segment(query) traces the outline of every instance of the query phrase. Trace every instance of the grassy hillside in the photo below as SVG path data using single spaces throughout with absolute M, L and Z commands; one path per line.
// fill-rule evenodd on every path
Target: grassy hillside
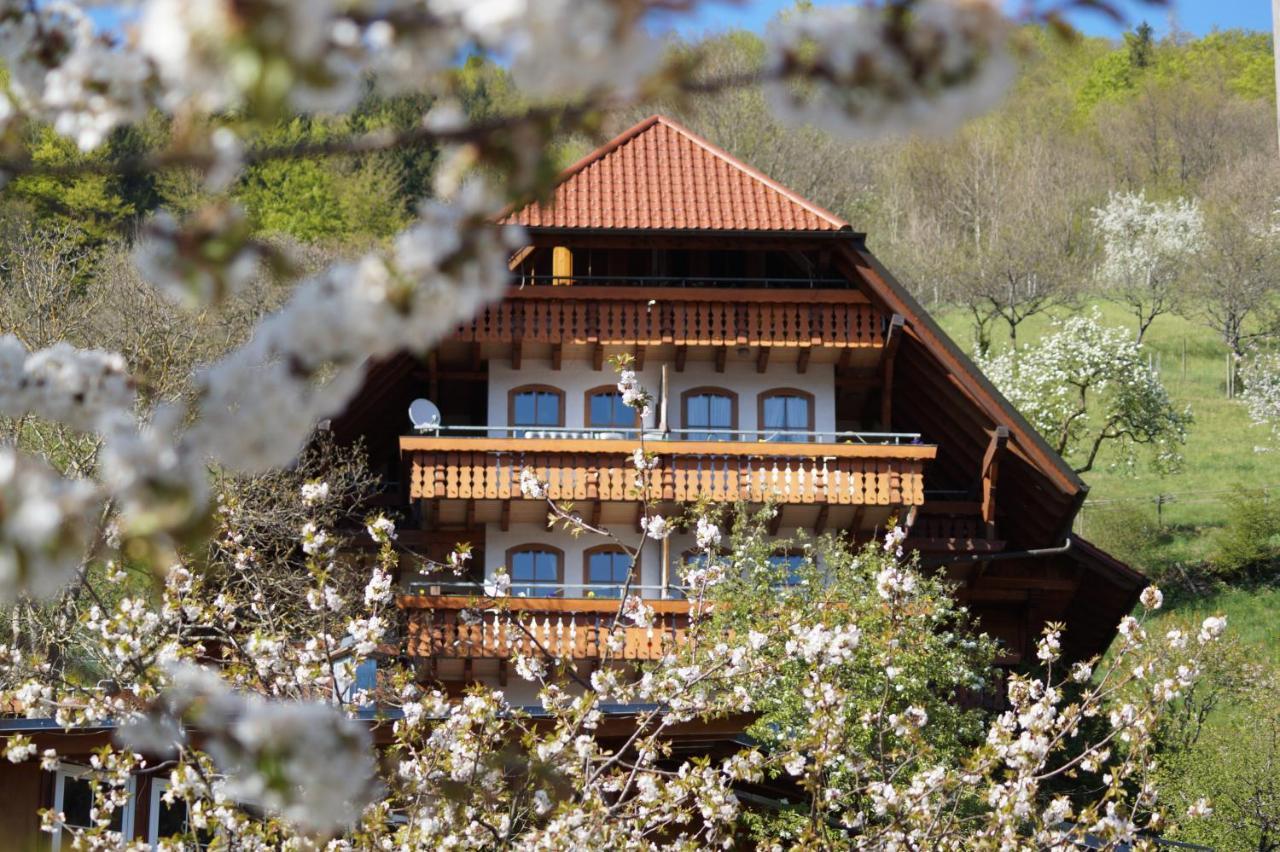
M 1199 563 L 1210 555 L 1214 533 L 1225 523 L 1230 508 L 1222 499 L 1241 490 L 1268 490 L 1280 500 L 1280 445 L 1266 429 L 1252 424 L 1240 401 L 1226 399 L 1226 349 L 1211 330 L 1178 316 L 1159 317 L 1148 332 L 1145 345 L 1177 405 L 1190 407 L 1195 418 L 1184 453 L 1186 462 L 1181 472 L 1164 476 L 1143 465 L 1132 473 L 1115 467 L 1107 457 L 1084 477 L 1092 489 L 1076 531 L 1101 543 L 1133 548 L 1133 541 L 1107 541 L 1122 536 L 1133 536 L 1135 523 L 1142 520 L 1158 533 L 1142 547 L 1146 566 Z M 938 314 L 945 329 L 968 350 L 974 336 L 965 316 L 956 310 Z M 1031 345 L 1049 326 L 1048 317 L 1029 320 L 1019 332 L 1020 345 Z M 1134 321 L 1115 305 L 1096 304 L 1108 325 L 1132 326 Z M 1007 335 L 997 335 L 995 347 L 1007 346 Z M 1158 513 L 1157 498 L 1163 495 Z

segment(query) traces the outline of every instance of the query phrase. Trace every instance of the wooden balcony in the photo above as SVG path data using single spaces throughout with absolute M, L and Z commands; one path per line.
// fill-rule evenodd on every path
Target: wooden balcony
M 407 654 L 419 659 L 509 660 L 515 653 L 539 657 L 545 653 L 566 660 L 602 660 L 610 628 L 620 605 L 617 599 L 503 598 L 496 606 L 493 600 L 447 595 L 400 596 L 397 605 L 408 613 Z M 684 601 L 648 600 L 656 615 L 651 627 L 622 626 L 625 641 L 621 651 L 610 655 L 612 659 L 634 661 L 658 659 L 683 639 L 689 624 L 689 604 Z
M 730 346 L 855 348 L 884 347 L 889 318 L 854 290 L 770 290 L 617 286 L 537 286 L 512 289 L 502 301 L 487 308 L 470 324 L 458 328 L 452 339 L 474 343 L 588 344 L 642 346 Z
M 650 496 L 666 502 L 693 502 L 702 496 L 718 502 L 880 506 L 914 506 L 924 503 L 923 468 L 936 454 L 935 446 L 895 444 L 651 441 L 645 445 L 658 456 L 658 467 L 646 474 Z M 410 464 L 410 497 L 427 500 L 523 500 L 518 479 L 523 468 L 530 467 L 547 485 L 549 498 L 577 503 L 634 501 L 638 497 L 632 455 L 639 441 L 559 438 L 444 438 L 405 436 L 400 439 L 401 451 Z

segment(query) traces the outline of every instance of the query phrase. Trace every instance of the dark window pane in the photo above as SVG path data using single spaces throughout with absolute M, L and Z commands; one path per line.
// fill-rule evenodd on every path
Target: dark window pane
M 157 832 L 157 838 L 162 838 L 185 834 L 187 830 L 187 807 L 184 801 L 177 799 L 170 804 L 165 802 L 162 797 L 159 801 Z
M 91 827 L 91 819 L 90 814 L 93 804 L 93 793 L 91 785 L 87 779 L 79 778 L 65 777 L 63 781 L 63 792 L 62 811 L 65 815 L 67 825 L 78 827 Z

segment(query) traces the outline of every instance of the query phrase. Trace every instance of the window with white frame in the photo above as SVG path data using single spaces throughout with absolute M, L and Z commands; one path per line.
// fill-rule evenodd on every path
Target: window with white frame
M 149 802 L 149 818 L 146 839 L 154 848 L 161 840 L 175 837 L 187 839 L 189 830 L 187 802 L 180 798 L 175 798 L 170 802 L 165 802 L 165 794 L 170 788 L 170 782 L 165 779 L 157 778 L 152 781 Z M 204 849 L 210 845 L 213 835 L 206 830 L 201 830 L 196 833 L 198 848 Z
M 60 826 L 52 834 L 51 848 L 56 852 L 70 846 L 70 839 L 63 845 L 63 834 L 71 829 L 93 828 L 95 804 L 94 787 L 92 781 L 93 771 L 90 767 L 72 764 L 60 764 L 55 771 L 53 798 L 53 810 L 63 814 L 67 831 Z M 129 798 L 125 804 L 114 809 L 109 828 L 113 831 L 120 832 L 124 839 L 131 839 L 134 831 L 135 795 L 135 780 L 130 777 L 126 789 Z

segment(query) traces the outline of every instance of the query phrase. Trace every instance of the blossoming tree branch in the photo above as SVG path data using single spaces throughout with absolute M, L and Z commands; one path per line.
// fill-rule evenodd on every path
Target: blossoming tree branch
M 640 438 L 631 461 L 643 532 L 634 542 L 554 501 L 534 470 L 519 473 L 522 494 L 545 502 L 550 523 L 618 543 L 631 560 L 678 528 L 694 531 L 696 555 L 682 581 L 692 608 L 687 640 L 628 679 L 612 666 L 628 627 L 644 627 L 654 615 L 626 581 L 607 629 L 603 664 L 585 680 L 543 646 L 510 603 L 509 575 L 476 584 L 470 618 L 488 612 L 527 633 L 535 650 L 513 659 L 519 674 L 542 684 L 538 716 L 513 709 L 499 692 L 476 686 L 458 701 L 421 686 L 410 666 L 387 666 L 372 690 L 342 689 L 395 629 L 392 568 L 405 554 L 387 517 L 366 518 L 377 561 L 362 588 L 342 587 L 338 483 L 317 478 L 296 484 L 306 588 L 293 601 L 258 578 L 269 554 L 245 537 L 247 505 L 220 489 L 212 475 L 260 475 L 293 465 L 319 421 L 340 412 L 359 387 L 368 361 L 406 350 L 421 354 L 503 292 L 519 230 L 492 225 L 504 204 L 545 194 L 555 171 L 549 142 L 563 131 L 594 131 L 606 115 L 650 99 L 761 83 L 778 118 L 856 137 L 949 130 L 992 105 L 1014 77 L 1019 22 L 1058 22 L 1075 3 L 1025 5 L 1015 20 L 989 0 L 924 0 L 794 9 L 771 28 L 761 77 L 706 80 L 694 54 L 668 52 L 650 24 L 657 14 L 691 14 L 699 4 L 680 0 L 138 1 L 124 33 L 101 31 L 80 3 L 0 2 L 0 47 L 9 75 L 0 110 L 0 178 L 103 168 L 98 160 L 66 167 L 36 163 L 23 131 L 39 121 L 91 152 L 113 132 L 159 112 L 178 128 L 167 148 L 122 163 L 124 173 L 193 168 L 209 192 L 225 189 L 248 164 L 293 157 L 352 155 L 433 141 L 446 147 L 435 196 L 389 245 L 306 276 L 240 346 L 196 372 L 193 394 L 142 404 L 146 375 L 118 354 L 57 344 L 30 352 L 15 336 L 0 338 L 0 415 L 57 424 L 93 439 L 93 476 L 75 476 L 18 445 L 0 448 L 0 600 L 45 605 L 53 639 L 0 645 L 3 705 L 71 729 L 112 721 L 120 730 L 90 765 L 93 826 L 70 826 L 56 809 L 43 812 L 45 827 L 82 848 L 117 848 L 129 842 L 112 820 L 140 771 L 166 778 L 165 799 L 186 804 L 188 846 L 214 838 L 226 848 L 621 847 L 731 845 L 747 831 L 766 847 L 963 848 L 1059 847 L 1081 826 L 1107 842 L 1128 842 L 1212 807 L 1173 813 L 1153 795 L 1154 729 L 1165 707 L 1190 686 L 1225 625 L 1222 619 L 1150 636 L 1144 618 L 1126 618 L 1111 658 L 1060 668 L 1061 630 L 1051 625 L 1039 642 L 1039 671 L 994 680 L 991 642 L 969 637 L 965 611 L 903 551 L 900 527 L 860 550 L 828 538 L 802 542 L 801 584 L 778 578 L 767 520 L 703 503 L 675 519 L 657 514 L 652 482 L 659 461 Z M 218 310 L 266 265 L 290 273 L 290 263 L 253 238 L 242 210 L 223 200 L 183 217 L 161 213 L 142 227 L 133 260 L 157 292 L 190 310 Z M 435 104 L 410 133 L 357 135 L 312 148 L 247 146 L 252 128 L 288 112 L 349 112 L 365 87 L 431 94 Z M 470 123 L 457 105 L 456 61 L 471 51 L 503 57 L 518 85 L 546 102 L 521 115 Z M 671 754 L 665 734 L 683 723 L 755 713 L 754 743 L 726 756 L 690 760 Z M 765 818 L 746 814 L 736 786 L 787 777 L 806 792 L 806 804 Z M 607 701 L 645 707 L 623 748 L 604 748 L 596 735 Z M 60 755 L 17 733 L 4 742 L 5 758 L 56 767 Z M 1010 708 L 986 725 L 958 697 L 1004 689 Z M 624 362 L 617 385 L 626 405 L 643 412 L 654 400 Z M 1088 796 L 1058 794 L 1058 782 L 1088 774 Z M 469 553 L 461 549 L 431 568 L 464 574 Z M 291 605 L 310 628 L 300 637 L 280 614 Z M 140 573 L 154 592 L 119 594 Z M 1141 600 L 1146 613 L 1162 604 L 1154 587 Z

